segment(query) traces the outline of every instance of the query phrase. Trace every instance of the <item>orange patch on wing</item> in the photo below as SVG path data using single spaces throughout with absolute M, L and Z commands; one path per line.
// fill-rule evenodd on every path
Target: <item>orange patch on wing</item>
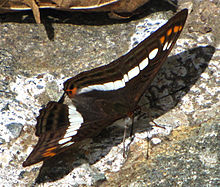
M 69 97 L 74 97 L 77 91 L 77 88 L 75 87 L 72 89 L 67 89 L 66 91 Z
M 172 28 L 170 28 L 167 32 L 167 36 L 170 36 L 172 32 Z
M 56 149 L 56 147 L 52 147 L 50 148 L 49 148 L 45 151 L 51 151 L 55 149 Z
M 174 31 L 175 33 L 179 31 L 179 26 L 175 26 L 174 29 Z
M 162 36 L 160 39 L 161 44 L 163 44 L 165 40 L 165 36 Z
M 181 31 L 183 27 L 181 26 L 179 26 L 179 31 Z
M 48 148 L 45 153 L 42 154 L 43 157 L 52 157 L 56 155 L 56 153 L 52 152 L 55 148 L 56 150 L 56 147 L 51 147 L 53 148 Z

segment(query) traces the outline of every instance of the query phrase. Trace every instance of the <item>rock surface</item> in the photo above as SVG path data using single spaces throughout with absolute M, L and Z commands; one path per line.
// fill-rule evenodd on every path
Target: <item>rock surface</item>
M 219 186 L 219 179 L 219 127 L 220 121 L 219 84 L 220 50 L 220 33 L 219 29 L 220 9 L 218 1 L 179 0 L 179 10 L 183 8 L 190 8 L 187 23 L 175 47 L 150 88 L 141 101 L 147 114 L 137 114 L 138 118 L 135 124 L 135 137 L 131 144 L 126 160 L 123 156 L 123 129 L 116 126 L 112 126 L 105 130 L 97 137 L 88 142 L 83 142 L 80 150 L 69 150 L 55 158 L 26 168 L 22 168 L 22 163 L 31 151 L 37 140 L 35 134 L 36 117 L 39 113 L 39 109 L 50 100 L 58 100 L 62 93 L 62 83 L 67 79 L 81 72 L 110 62 L 125 53 L 148 35 L 152 28 L 158 27 L 173 15 L 167 4 L 152 4 L 150 8 L 146 6 L 146 12 L 128 21 L 117 21 L 109 20 L 106 14 L 88 14 L 64 12 L 51 10 L 47 11 L 42 10 L 42 19 L 45 24 L 36 25 L 30 12 L 22 12 L 0 15 L 0 133 L 0 182 L 6 186 L 31 186 L 43 183 L 47 186 L 74 186 L 85 185 L 114 186 Z M 163 127 L 149 126 L 149 115 L 159 125 Z M 129 137 L 126 141 L 127 146 L 130 142 Z

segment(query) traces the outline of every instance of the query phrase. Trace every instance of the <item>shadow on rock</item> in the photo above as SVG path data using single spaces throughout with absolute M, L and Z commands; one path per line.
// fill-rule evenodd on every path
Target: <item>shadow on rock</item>
M 201 76 L 202 72 L 204 72 L 215 51 L 215 48 L 211 46 L 204 47 L 198 47 L 168 58 L 166 62 L 158 75 L 155 79 L 152 85 L 146 93 L 146 97 L 150 103 L 148 111 L 152 111 L 152 108 L 156 108 L 154 118 L 158 117 L 169 111 L 176 106 L 183 96 L 185 95 Z M 123 139 L 123 129 L 119 130 L 112 126 L 103 131 L 100 135 L 94 138 L 92 142 L 88 143 L 88 141 L 79 143 L 80 144 L 74 144 L 74 146 L 66 151 L 52 158 L 45 161 L 44 162 L 41 168 L 38 176 L 35 181 L 35 183 L 42 183 L 54 181 L 58 180 L 69 174 L 73 169 L 86 163 L 93 164 L 95 163 L 108 154 L 112 147 L 121 143 Z M 166 89 L 168 89 L 168 96 L 172 96 L 173 100 L 169 103 L 165 107 L 160 105 L 162 99 L 166 97 L 163 92 Z M 135 131 L 147 131 L 146 126 L 144 127 L 136 127 Z M 163 79 L 164 76 L 166 80 L 160 80 Z

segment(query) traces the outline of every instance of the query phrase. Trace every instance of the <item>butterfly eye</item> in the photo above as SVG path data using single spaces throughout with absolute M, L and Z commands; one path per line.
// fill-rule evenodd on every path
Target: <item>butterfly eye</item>
M 70 88 L 67 88 L 71 90 L 74 89 L 74 87 L 75 87 L 73 83 L 69 83 L 71 84 L 68 86 Z

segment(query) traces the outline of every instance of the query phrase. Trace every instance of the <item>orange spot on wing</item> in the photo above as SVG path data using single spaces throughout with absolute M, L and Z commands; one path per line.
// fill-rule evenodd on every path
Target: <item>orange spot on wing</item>
M 44 157 L 52 157 L 56 155 L 56 153 L 48 152 L 44 153 L 41 155 Z
M 181 31 L 183 27 L 181 26 L 179 26 L 179 31 Z
M 175 33 L 179 31 L 179 26 L 175 26 L 174 29 L 174 31 Z
M 56 147 L 52 147 L 50 148 L 49 148 L 45 151 L 51 151 L 55 149 L 56 149 Z
M 73 89 L 69 89 L 65 90 L 67 93 L 69 97 L 74 97 L 75 96 L 77 92 L 77 88 L 75 86 Z
M 43 157 L 52 157 L 56 155 L 56 153 L 52 152 L 55 148 L 56 150 L 56 147 L 50 147 L 52 148 L 48 148 L 45 153 L 42 154 Z
M 165 36 L 162 36 L 160 39 L 161 44 L 163 44 L 165 40 Z
M 170 36 L 172 32 L 172 28 L 170 28 L 167 32 L 167 36 Z

